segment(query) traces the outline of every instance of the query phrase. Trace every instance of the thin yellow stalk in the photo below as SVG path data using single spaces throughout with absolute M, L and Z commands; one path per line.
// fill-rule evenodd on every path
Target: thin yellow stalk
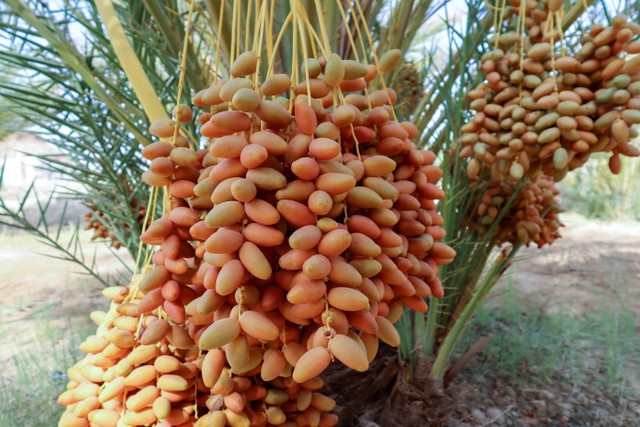
M 562 29 L 565 30 L 573 24 L 582 14 L 588 7 L 595 3 L 596 0 L 578 0 L 574 6 L 567 12 L 562 21 Z
M 367 54 L 366 53 L 366 49 L 362 34 L 361 28 L 359 23 L 359 19 L 356 11 L 354 7 L 351 7 L 350 10 L 351 19 L 353 20 L 355 29 L 359 43 L 360 46 L 362 50 L 362 56 L 363 54 L 365 61 L 366 59 Z M 367 96 L 368 98 L 368 94 L 366 94 Z
M 316 34 L 314 38 L 314 30 L 306 11 L 307 11 L 302 4 L 297 5 L 301 11 L 301 15 L 304 21 L 306 29 L 308 34 L 312 52 L 314 57 L 318 58 L 318 53 L 316 44 L 313 40 L 320 41 Z
M 275 49 L 274 45 L 273 32 L 273 27 L 275 19 L 275 0 L 271 0 L 269 11 L 267 18 L 267 22 L 268 26 L 266 30 L 266 37 L 267 57 L 268 59 L 273 58 Z M 271 76 L 268 73 L 266 76 L 267 77 Z M 269 62 L 269 68 L 271 65 Z
M 216 49 L 221 53 L 217 54 L 221 61 L 228 59 L 230 55 L 230 34 L 231 34 L 229 14 L 225 9 L 226 1 L 212 0 L 204 0 L 210 17 L 207 21 L 209 25 L 212 34 L 215 34 L 216 42 L 215 40 L 216 46 L 220 43 L 220 47 Z
M 297 30 L 298 24 L 296 17 L 294 8 L 290 7 L 292 15 L 292 30 L 293 38 L 292 44 L 293 48 L 292 52 L 291 73 L 291 90 L 290 99 L 294 98 L 293 88 L 299 83 L 298 45 L 298 34 Z M 289 110 L 291 111 L 293 107 L 293 103 L 289 103 Z
M 177 115 L 178 109 L 180 108 L 180 104 L 184 88 L 186 67 L 187 63 L 187 55 L 189 43 L 189 35 L 192 22 L 195 0 L 191 0 L 187 22 L 185 30 L 185 35 L 181 61 L 179 80 L 178 87 L 178 92 L 176 100 L 176 113 L 173 137 L 172 141 L 174 145 L 180 129 L 180 124 Z
M 177 12 L 173 10 L 166 4 L 167 2 L 159 0 L 143 0 L 145 7 L 151 15 L 160 32 L 164 37 L 171 52 L 171 54 L 177 57 L 180 53 L 181 44 L 181 40 L 177 30 L 180 26 L 176 20 L 178 17 Z M 206 85 L 198 56 L 192 51 L 188 52 L 189 60 L 187 63 L 188 70 L 187 79 L 193 89 L 199 90 L 207 86 Z
M 300 35 L 300 42 L 302 47 L 304 58 L 302 62 L 304 65 L 307 90 L 307 93 L 311 93 L 310 84 L 310 80 L 309 71 L 304 61 L 309 58 L 307 42 L 305 34 L 305 28 L 303 28 L 305 21 L 299 22 L 302 20 L 300 8 L 295 6 L 300 6 L 300 3 L 292 4 L 292 11 L 294 11 L 295 21 L 298 30 Z M 308 97 L 307 100 L 310 107 L 311 105 L 311 97 Z M 292 108 L 292 105 L 289 106 Z
M 327 50 L 327 48 L 324 43 L 320 38 L 320 37 L 315 30 L 309 16 L 305 13 L 303 16 L 308 31 L 310 35 L 316 43 L 312 43 L 313 52 L 315 57 L 318 57 L 317 49 L 319 48 L 324 56 L 328 58 L 331 52 Z
M 235 59 L 236 55 L 236 44 L 239 37 L 239 31 L 236 31 L 237 26 L 236 24 L 237 20 L 237 16 L 239 12 L 239 2 L 235 0 L 233 4 L 232 17 L 232 22 L 233 24 L 231 37 L 231 46 L 229 60 L 229 64 L 231 65 Z
M 243 26 L 242 21 L 244 3 L 242 3 L 238 0 L 234 0 L 238 5 L 238 12 L 236 24 L 237 34 L 236 52 L 235 55 L 236 59 L 242 52 L 241 47 L 241 39 Z
M 253 2 L 249 1 L 248 3 L 247 10 L 247 14 L 245 24 L 245 40 L 244 51 L 248 51 L 250 50 L 249 46 L 250 34 L 249 28 L 251 28 L 251 26 L 252 6 Z M 257 8 L 256 10 L 256 16 L 257 14 Z
M 265 1 L 260 8 L 260 13 L 255 15 L 259 17 L 259 21 L 255 27 L 260 29 L 256 33 L 257 36 L 254 40 L 253 50 L 256 54 L 258 58 L 257 61 L 256 71 L 254 75 L 254 87 L 257 88 L 260 77 L 260 68 L 262 60 L 262 50 L 264 35 L 266 25 L 267 2 Z
M 221 40 L 222 26 L 224 14 L 224 9 L 225 1 L 221 1 L 217 31 L 216 36 L 215 64 L 214 77 L 214 84 L 217 83 L 219 70 L 219 65 L 221 60 L 220 57 L 220 48 Z
M 355 0 L 355 4 L 357 8 L 359 14 L 362 21 L 363 27 L 369 44 L 376 69 L 379 70 L 379 63 L 378 58 L 372 36 L 368 28 L 365 16 L 359 0 Z M 387 92 L 387 86 L 384 77 L 380 74 L 380 79 L 383 89 Z M 391 109 L 392 115 L 395 121 L 398 121 L 398 118 L 395 109 L 393 105 L 391 105 Z
M 344 8 L 343 8 L 341 0 L 336 0 L 336 4 L 340 13 L 345 30 L 347 34 L 350 46 L 353 50 L 354 54 L 355 61 L 360 61 L 356 46 L 353 37 L 346 15 Z
M 322 37 L 324 44 L 325 49 L 327 52 L 331 52 L 331 44 L 328 37 L 328 33 L 327 29 L 325 25 L 325 21 L 324 14 L 322 9 L 322 5 L 319 0 L 315 0 L 315 7 L 318 15 L 318 19 L 320 23 L 320 28 Z
M 272 54 L 269 59 L 269 68 L 266 76 L 270 76 L 274 65 L 275 59 L 275 55 L 277 52 L 281 42 L 283 38 L 287 27 L 293 18 L 293 14 L 291 11 L 287 16 L 273 46 Z
M 130 43 L 126 36 L 125 32 L 115 12 L 115 9 L 111 0 L 96 1 L 96 5 L 115 53 L 137 97 L 150 121 L 168 117 L 164 106 L 158 97 Z

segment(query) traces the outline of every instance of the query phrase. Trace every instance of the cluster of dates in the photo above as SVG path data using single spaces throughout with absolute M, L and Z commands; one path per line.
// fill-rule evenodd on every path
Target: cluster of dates
M 487 234 L 490 228 L 507 204 L 509 204 L 494 235 L 495 242 L 498 246 L 504 243 L 519 241 L 526 245 L 534 244 L 540 247 L 546 244 L 550 244 L 560 237 L 559 229 L 562 225 L 558 217 L 560 210 L 557 198 L 559 192 L 552 178 L 543 175 L 532 181 L 525 182 L 522 189 L 518 189 L 518 182 L 510 178 L 500 182 L 492 182 L 482 196 L 481 202 L 478 207 L 474 218 L 480 218 L 475 226 L 476 231 L 481 235 Z
M 440 240 L 444 238 L 442 218 L 436 211 L 436 201 L 445 195 L 436 185 L 442 174 L 431 151 L 417 149 L 412 139 L 419 136 L 415 124 L 393 120 L 394 91 L 386 89 L 364 91 L 380 72 L 388 71 L 400 61 L 399 50 L 384 54 L 377 67 L 339 58 L 306 59 L 301 76 L 309 77 L 291 89 L 290 76 L 276 73 L 259 84 L 253 77 L 259 59 L 251 52 L 242 53 L 230 67 L 231 78 L 218 81 L 194 97 L 194 102 L 208 111 L 200 115 L 201 134 L 210 140 L 207 149 L 193 150 L 185 136 L 175 137 L 175 121 L 160 120 L 149 131 L 158 138 L 173 138 L 174 142 L 156 141 L 142 151 L 152 164 L 142 179 L 151 186 L 166 188 L 166 214 L 152 222 L 140 240 L 157 248 L 151 263 L 131 288 L 112 287 L 104 292 L 113 300 L 110 312 L 94 314 L 99 330 L 81 345 L 87 356 L 68 371 L 71 381 L 59 401 L 67 407 L 59 426 L 267 426 L 329 426 L 337 424 L 334 400 L 321 394 L 321 374 L 334 359 L 355 370 L 364 372 L 377 353 L 379 340 L 396 347 L 400 338 L 394 326 L 405 308 L 426 312 L 426 296 L 443 296 L 437 266 L 451 262 L 456 253 Z M 183 105 L 173 113 L 179 122 L 193 121 L 192 109 Z
M 527 2 L 537 7 L 527 11 L 525 22 L 529 32 L 524 38 L 514 31 L 503 33 L 495 40 L 497 47 L 482 57 L 481 68 L 486 80 L 469 93 L 474 116 L 462 128 L 460 156 L 470 158 L 467 169 L 468 176 L 473 180 L 489 181 L 490 191 L 500 188 L 511 188 L 513 183 L 526 177 L 535 186 L 547 187 L 550 179 L 558 183 L 570 171 L 583 165 L 593 153 L 610 153 L 609 167 L 614 174 L 620 173 L 620 155 L 639 156 L 640 150 L 629 142 L 639 133 L 632 127 L 640 122 L 640 54 L 640 41 L 634 39 L 640 32 L 640 25 L 628 21 L 626 16 L 620 15 L 612 19 L 610 27 L 595 26 L 581 39 L 582 47 L 574 54 L 557 54 L 555 45 L 559 39 L 557 32 L 544 33 L 540 28 L 549 28 L 545 21 L 557 15 L 550 7 L 559 7 L 558 2 Z M 534 242 L 542 247 L 555 233 L 532 233 L 541 239 L 530 239 L 531 231 L 536 227 L 509 229 L 513 225 L 502 222 L 498 234 L 512 237 L 503 241 L 516 241 L 519 234 L 528 236 L 525 242 Z M 480 233 L 491 223 L 485 212 L 486 207 L 480 206 L 475 219 Z M 518 195 L 516 206 L 533 199 Z M 513 13 L 518 12 L 519 4 L 512 4 Z M 497 195 L 504 200 L 510 196 L 506 193 Z M 504 215 L 505 221 L 511 221 L 511 215 Z M 554 227 L 557 223 L 554 217 L 550 223 Z M 530 211 L 538 209 L 534 204 Z
M 84 219 L 86 223 L 85 230 L 91 230 L 93 233 L 91 240 L 103 239 L 109 241 L 111 246 L 116 249 L 123 247 L 123 243 L 119 239 L 108 226 L 108 221 L 105 217 L 104 212 L 98 208 L 92 200 L 89 199 L 85 201 L 85 205 L 88 209 L 84 216 Z M 137 212 L 137 223 L 142 227 L 146 213 L 145 207 L 140 205 L 138 201 L 134 199 L 130 203 L 132 211 Z M 125 231 L 129 233 L 129 227 L 125 224 Z

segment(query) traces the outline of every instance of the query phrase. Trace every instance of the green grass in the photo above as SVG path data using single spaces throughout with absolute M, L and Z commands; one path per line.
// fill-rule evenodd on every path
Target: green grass
M 489 335 L 495 337 L 468 367 L 472 374 L 489 375 L 522 386 L 530 386 L 560 379 L 565 384 L 578 385 L 587 383 L 614 391 L 618 389 L 623 392 L 626 382 L 625 378 L 637 371 L 633 364 L 640 356 L 640 320 L 620 301 L 604 301 L 599 310 L 580 317 L 574 317 L 562 314 L 545 314 L 517 295 L 511 285 L 500 297 L 499 308 L 483 306 L 466 332 L 458 351 L 468 348 L 481 337 Z
M 47 312 L 39 314 L 36 325 L 38 348 L 25 352 L 16 347 L 11 364 L 3 367 L 3 375 L 0 379 L 0 418 L 2 427 L 48 427 L 56 425 L 64 407 L 57 404 L 57 396 L 64 391 L 68 380 L 64 374 L 71 365 L 83 355 L 78 347 L 83 338 L 94 330 L 95 326 L 88 320 L 80 325 L 67 325 L 63 327 L 52 326 Z M 3 326 L 0 335 L 4 339 L 14 332 Z

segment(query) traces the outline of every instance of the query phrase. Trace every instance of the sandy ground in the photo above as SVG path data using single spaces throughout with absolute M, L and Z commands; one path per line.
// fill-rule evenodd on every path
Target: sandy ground
M 518 260 L 502 281 L 496 286 L 490 299 L 496 300 L 502 291 L 511 286 L 533 306 L 541 308 L 544 312 L 553 313 L 560 311 L 566 314 L 579 315 L 595 310 L 605 301 L 618 302 L 625 305 L 640 317 L 640 222 L 619 222 L 613 223 L 582 220 L 574 216 L 563 218 L 566 226 L 562 231 L 563 237 L 550 246 L 541 249 L 527 248 L 520 251 Z
M 65 329 L 71 324 L 77 325 L 90 322 L 88 315 L 91 311 L 109 306 L 100 293 L 103 287 L 95 278 L 82 274 L 79 266 L 64 260 L 54 258 L 49 255 L 57 255 L 52 249 L 26 235 L 0 235 L 0 366 L 6 366 L 11 373 L 11 358 L 17 352 L 34 349 L 41 345 L 38 341 L 38 331 L 42 329 L 43 322 L 50 329 Z M 116 283 L 122 283 L 125 269 L 110 250 L 104 244 L 87 242 L 84 246 L 84 256 L 91 260 L 94 255 L 103 277 L 109 277 Z M 117 254 L 128 261 L 128 254 L 123 249 Z M 2 375 L 9 375 L 6 370 Z M 87 233 L 86 240 L 90 239 Z

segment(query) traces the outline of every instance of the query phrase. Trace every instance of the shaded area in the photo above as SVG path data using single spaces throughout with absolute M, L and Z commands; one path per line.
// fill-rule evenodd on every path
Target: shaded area
M 332 364 L 323 376 L 326 393 L 337 401 L 335 412 L 340 418 L 339 427 L 353 426 L 372 427 L 376 426 L 395 427 L 416 427 L 430 425 L 441 425 L 452 410 L 465 397 L 456 386 L 444 391 L 440 381 L 433 381 L 427 376 L 431 369 L 432 360 L 421 355 L 417 359 L 416 364 L 413 368 L 399 359 L 398 350 L 382 344 L 377 355 L 367 372 L 361 373 L 352 370 L 339 363 Z M 413 380 L 409 381 L 411 369 L 413 369 Z

